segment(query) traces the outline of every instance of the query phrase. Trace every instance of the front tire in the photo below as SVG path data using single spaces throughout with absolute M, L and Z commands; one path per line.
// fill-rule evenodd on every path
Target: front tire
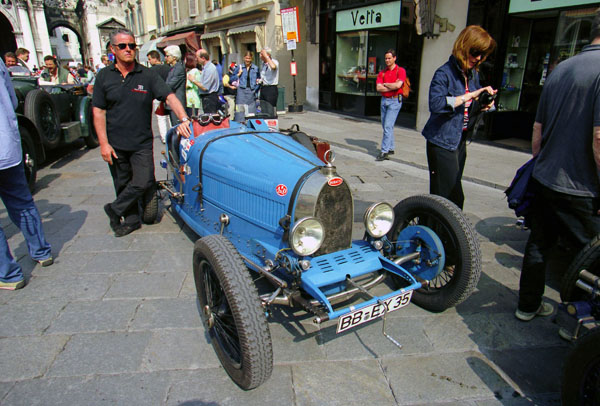
M 59 144 L 61 139 L 61 130 L 59 113 L 50 95 L 45 91 L 41 89 L 34 89 L 27 93 L 25 98 L 24 113 L 34 124 L 41 135 L 44 147 L 50 149 L 56 148 Z
M 600 404 L 600 328 L 596 328 L 576 340 L 574 347 L 569 352 L 564 363 L 561 396 L 563 405 L 592 406 Z
M 407 198 L 396 205 L 394 209 L 395 217 L 394 225 L 388 235 L 390 241 L 395 242 L 401 230 L 410 225 L 419 225 L 428 227 L 434 231 L 442 242 L 445 252 L 445 263 L 444 270 L 424 287 L 415 291 L 413 295 L 413 302 L 424 309 L 435 312 L 441 312 L 460 303 L 470 296 L 479 281 L 481 270 L 481 252 L 475 231 L 460 209 L 447 199 L 433 195 L 419 195 Z
M 154 185 L 147 189 L 144 194 L 143 198 L 143 202 L 142 221 L 146 224 L 154 224 L 158 217 L 159 199 L 157 191 L 157 187 L 155 183 Z
M 584 291 L 576 287 L 576 283 L 579 278 L 580 271 L 584 269 L 597 276 L 600 276 L 600 234 L 591 240 L 577 255 L 573 260 L 562 280 L 560 294 L 562 302 L 570 302 L 579 300 L 585 295 Z
M 204 322 L 208 329 L 213 347 L 224 368 L 234 382 L 243 389 L 247 390 L 257 388 L 271 376 L 273 366 L 272 345 L 268 324 L 258 296 L 256 288 L 239 254 L 231 242 L 221 235 L 210 235 L 200 239 L 195 243 L 193 260 L 194 276 L 197 292 L 203 315 Z

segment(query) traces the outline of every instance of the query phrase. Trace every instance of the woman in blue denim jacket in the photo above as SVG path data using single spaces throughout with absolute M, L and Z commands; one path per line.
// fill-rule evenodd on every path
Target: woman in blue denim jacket
M 254 56 L 251 51 L 247 51 L 244 56 L 244 62 L 239 73 L 239 81 L 236 99 L 236 112 L 240 113 L 256 113 L 256 102 L 259 86 L 258 79 L 260 79 L 260 73 L 258 67 L 252 63 Z
M 482 88 L 479 82 L 478 68 L 495 48 L 496 44 L 493 38 L 481 27 L 472 25 L 465 28 L 454 43 L 452 54 L 447 62 L 435 71 L 429 90 L 429 108 L 431 115 L 422 132 L 427 140 L 427 156 L 430 175 L 430 193 L 448 198 L 462 209 L 464 201 L 461 179 L 466 159 L 466 136 L 469 114 L 473 112 L 471 106 L 474 99 L 478 99 L 482 92 L 497 93 L 490 86 Z M 493 102 L 481 108 L 485 111 L 493 107 Z

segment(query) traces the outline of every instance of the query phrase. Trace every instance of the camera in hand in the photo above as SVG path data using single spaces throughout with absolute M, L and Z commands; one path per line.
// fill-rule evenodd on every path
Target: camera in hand
M 482 92 L 479 98 L 479 102 L 482 106 L 486 106 L 492 103 L 495 99 L 497 95 L 497 93 L 495 94 L 491 94 L 487 91 L 483 91 L 485 92 Z

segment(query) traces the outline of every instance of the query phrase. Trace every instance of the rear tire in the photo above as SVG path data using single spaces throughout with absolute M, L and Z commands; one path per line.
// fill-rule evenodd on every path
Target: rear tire
M 86 118 L 88 126 L 88 136 L 84 137 L 84 140 L 87 147 L 91 149 L 98 147 L 99 143 L 97 135 L 95 129 L 93 118 L 93 110 L 92 106 L 91 99 L 86 110 Z
M 563 375 L 561 391 L 562 405 L 569 405 L 594 406 L 600 404 L 600 328 L 596 328 L 577 339 L 573 347 L 567 355 L 563 368 Z
M 30 191 L 33 192 L 37 175 L 37 169 L 38 169 L 35 145 L 28 130 L 24 126 L 19 126 L 19 130 L 21 137 L 22 157 L 22 161 L 24 168 L 25 175 Z
M 271 376 L 273 366 L 272 343 L 268 325 L 256 288 L 239 254 L 231 242 L 221 235 L 210 235 L 200 239 L 195 243 L 193 259 L 194 278 L 204 321 L 209 333 L 213 347 L 224 368 L 234 382 L 243 389 L 247 390 L 257 388 Z
M 144 194 L 143 199 L 143 204 L 142 221 L 146 224 L 154 224 L 158 217 L 158 213 L 159 199 L 157 191 L 157 187 L 155 183 L 154 185 L 147 189 Z
M 585 296 L 585 292 L 575 286 L 579 276 L 580 271 L 584 269 L 597 276 L 600 276 L 600 234 L 591 240 L 577 255 L 572 262 L 564 276 L 561 285 L 560 297 L 563 302 L 570 302 L 578 300 Z
M 41 136 L 44 147 L 48 149 L 56 148 L 59 144 L 61 139 L 61 129 L 58 111 L 50 95 L 45 91 L 41 89 L 35 89 L 26 94 L 25 98 L 24 113 L 34 124 Z
M 440 312 L 457 305 L 468 298 L 477 285 L 481 272 L 481 253 L 476 234 L 471 225 L 459 208 L 447 199 L 433 195 L 421 195 L 409 197 L 397 204 L 394 209 L 395 215 L 395 222 L 387 237 L 390 241 L 395 242 L 400 231 L 410 225 L 419 225 L 428 227 L 434 231 L 441 240 L 445 251 L 445 261 L 444 270 L 436 277 L 428 282 L 428 285 L 415 291 L 413 295 L 413 302 L 423 308 L 433 312 Z

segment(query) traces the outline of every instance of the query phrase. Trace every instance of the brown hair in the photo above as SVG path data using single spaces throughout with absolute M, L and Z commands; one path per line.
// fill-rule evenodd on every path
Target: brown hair
M 463 70 L 467 69 L 468 65 L 468 58 L 471 51 L 480 52 L 482 56 L 478 64 L 473 69 L 478 70 L 479 66 L 494 50 L 496 46 L 496 42 L 482 27 L 475 25 L 470 25 L 463 29 L 454 43 L 452 54 L 458 61 Z
M 185 67 L 188 69 L 192 69 L 197 67 L 197 59 L 195 54 L 193 53 L 186 53 L 185 58 Z

